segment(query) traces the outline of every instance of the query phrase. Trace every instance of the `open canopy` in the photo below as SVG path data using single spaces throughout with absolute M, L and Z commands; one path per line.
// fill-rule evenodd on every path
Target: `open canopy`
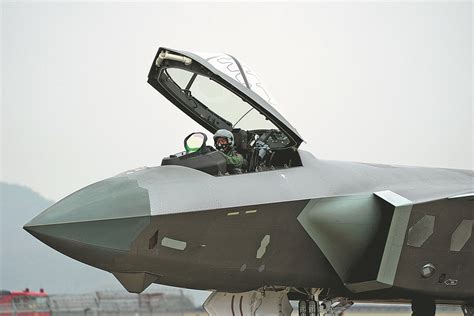
M 148 82 L 175 105 L 208 130 L 213 133 L 222 128 L 230 130 L 235 129 L 253 130 L 272 129 L 279 130 L 288 138 L 285 142 L 287 146 L 299 146 L 302 139 L 294 127 L 279 113 L 273 108 L 271 98 L 253 71 L 232 56 L 225 54 L 191 53 L 164 48 L 160 48 L 154 60 L 148 76 Z

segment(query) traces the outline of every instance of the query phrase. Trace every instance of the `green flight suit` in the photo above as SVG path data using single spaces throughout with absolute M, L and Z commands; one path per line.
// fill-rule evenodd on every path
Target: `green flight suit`
M 223 151 L 220 151 L 226 159 L 227 167 L 229 173 L 242 173 L 241 169 L 244 165 L 244 159 L 242 155 L 238 153 L 235 149 L 231 147 Z

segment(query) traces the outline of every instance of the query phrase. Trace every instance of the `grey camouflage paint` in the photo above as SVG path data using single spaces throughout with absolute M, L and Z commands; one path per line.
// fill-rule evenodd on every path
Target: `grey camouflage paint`
M 344 280 L 330 254 L 313 240 L 297 218 L 308 204 L 321 199 L 327 203 L 327 215 L 339 208 L 330 201 L 365 199 L 369 204 L 374 192 L 391 191 L 408 200 L 414 205 L 409 227 L 423 204 L 446 205 L 443 209 L 458 225 L 461 219 L 473 219 L 472 203 L 468 198 L 450 200 L 446 198 L 468 192 L 472 187 L 473 175 L 471 171 L 370 165 L 357 163 L 318 160 L 308 153 L 300 150 L 303 167 L 299 167 L 256 173 L 216 177 L 188 168 L 177 166 L 156 167 L 126 172 L 90 187 L 92 195 L 94 186 L 102 187 L 106 184 L 111 186 L 101 191 L 103 198 L 93 201 L 91 205 L 100 204 L 107 200 L 110 206 L 95 211 L 94 220 L 50 225 L 45 219 L 52 211 L 46 210 L 26 226 L 29 231 L 48 244 L 73 258 L 114 273 L 124 283 L 126 279 L 140 280 L 130 285 L 129 290 L 139 291 L 150 282 L 200 289 L 214 289 L 233 292 L 250 290 L 266 285 L 280 285 L 296 287 L 331 287 L 334 292 L 357 298 L 360 292 L 376 289 L 370 298 L 377 298 L 384 291 L 403 291 L 396 298 L 408 297 L 413 290 L 430 293 L 439 299 L 472 298 L 472 282 L 432 290 L 425 279 L 421 279 L 418 266 L 413 264 L 412 257 L 423 251 L 423 264 L 437 260 L 424 247 L 416 248 L 402 244 L 399 264 L 392 268 L 391 281 L 377 285 Z M 347 202 L 343 215 L 356 217 L 361 225 L 377 227 L 376 213 L 387 208 L 374 209 L 364 217 L 367 207 L 352 207 Z M 79 203 L 74 209 L 86 210 L 91 201 L 84 192 L 86 187 L 52 207 L 55 213 L 69 215 L 69 198 Z M 469 279 L 469 265 L 472 261 L 472 242 L 458 253 L 457 279 Z M 361 241 L 353 245 L 362 253 L 374 234 L 363 235 L 363 228 L 358 234 L 348 226 L 338 232 L 347 238 Z M 116 180 L 134 190 L 134 199 L 127 188 L 121 192 L 137 204 L 134 215 L 121 213 L 122 195 L 116 189 Z M 165 238 L 187 243 L 185 247 L 171 247 L 162 244 Z M 75 234 L 72 225 L 89 226 L 92 233 Z M 266 235 L 270 238 L 261 259 L 256 255 Z M 441 265 L 449 277 L 451 257 L 447 257 Z M 149 250 L 150 240 L 156 232 L 158 237 L 157 243 Z M 354 251 L 345 264 L 358 261 Z M 458 207 L 451 211 L 450 204 L 460 206 L 463 211 L 457 214 Z M 334 239 L 334 247 L 341 246 L 340 253 L 348 252 Z M 450 235 L 445 248 L 440 250 L 449 253 Z M 97 238 L 99 229 L 104 237 Z M 112 215 L 111 209 L 117 209 L 116 215 Z M 143 195 L 150 199 L 143 203 Z M 408 230 L 406 225 L 401 240 Z M 234 194 L 228 194 L 230 186 Z M 440 276 L 436 274 L 430 281 Z
M 25 229 L 50 246 L 75 259 L 113 273 L 130 292 L 140 292 L 153 282 L 196 289 L 213 289 L 225 292 L 242 292 L 266 286 L 281 286 L 299 288 L 331 288 L 330 295 L 369 300 L 404 300 L 420 294 L 431 296 L 439 302 L 456 303 L 474 301 L 474 271 L 472 227 L 474 180 L 474 171 L 395 166 L 319 160 L 306 151 L 298 150 L 302 163 L 300 167 L 217 177 L 185 167 L 171 166 L 135 169 L 86 187 L 60 201 L 25 225 Z M 170 50 L 188 57 L 219 77 L 280 128 L 298 145 L 303 140 L 296 130 L 271 105 L 267 93 L 259 93 L 256 76 L 244 85 L 235 71 L 228 76 L 223 68 L 231 59 L 215 64 L 220 55 L 211 55 L 207 60 L 200 55 Z M 424 277 L 420 271 L 426 264 L 435 268 L 432 276 Z M 425 223 L 415 226 L 425 215 L 429 220 Z M 247 88 L 252 82 L 254 90 Z

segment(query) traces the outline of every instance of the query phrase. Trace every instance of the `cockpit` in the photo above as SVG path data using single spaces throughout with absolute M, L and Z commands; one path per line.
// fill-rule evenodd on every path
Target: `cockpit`
M 301 166 L 301 162 L 297 149 L 302 140 L 296 131 L 271 105 L 271 98 L 252 71 L 233 57 L 225 54 L 195 54 L 160 48 L 150 71 L 148 82 L 185 113 L 213 134 L 221 128 L 233 133 L 235 150 L 244 157 L 243 173 L 263 171 Z M 163 158 L 162 165 L 181 165 L 200 170 L 213 175 L 222 175 L 227 174 L 225 159 L 221 153 L 207 143 L 207 134 L 198 132 L 187 136 L 184 141 L 185 151 Z
M 283 148 L 279 147 L 281 144 L 277 137 L 278 131 L 272 130 L 261 130 L 247 131 L 236 128 L 233 132 L 235 140 L 235 148 L 237 152 L 243 156 L 245 162 L 242 167 L 241 173 L 256 172 L 301 166 L 301 161 L 297 151 L 291 148 Z M 199 170 L 215 176 L 232 174 L 228 168 L 226 161 L 222 153 L 206 143 L 208 139 L 206 134 L 199 132 L 188 135 L 184 140 L 184 151 L 163 158 L 162 165 L 177 165 L 184 166 Z M 271 147 L 276 143 L 276 147 Z

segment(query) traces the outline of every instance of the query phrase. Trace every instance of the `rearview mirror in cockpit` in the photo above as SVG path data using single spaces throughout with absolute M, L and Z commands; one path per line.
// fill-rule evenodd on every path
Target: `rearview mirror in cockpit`
M 198 132 L 194 132 L 187 136 L 184 140 L 184 144 L 185 150 L 187 154 L 196 152 L 201 151 L 205 148 L 206 148 L 207 137 L 204 133 Z

